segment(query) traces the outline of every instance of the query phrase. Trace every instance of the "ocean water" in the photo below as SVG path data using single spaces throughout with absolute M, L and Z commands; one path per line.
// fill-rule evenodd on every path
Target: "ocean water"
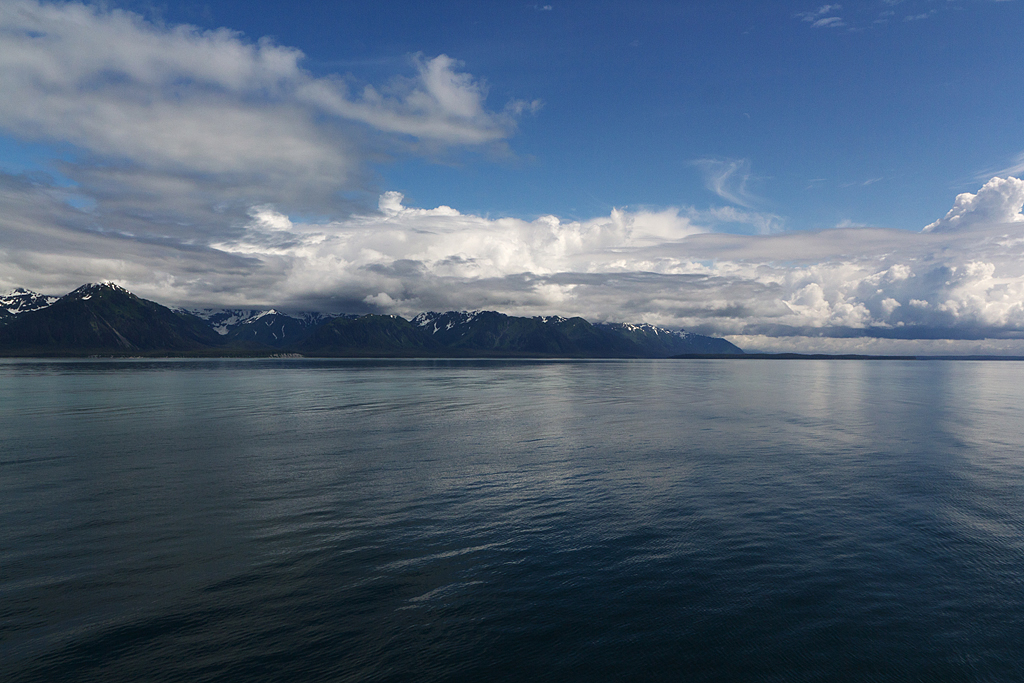
M 1024 363 L 915 361 L 314 361 L 308 360 L 0 361 L 0 681 L 1024 681 Z

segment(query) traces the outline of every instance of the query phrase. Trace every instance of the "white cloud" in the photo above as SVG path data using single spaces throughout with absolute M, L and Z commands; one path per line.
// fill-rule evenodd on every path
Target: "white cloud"
M 714 207 L 703 211 L 691 210 L 689 214 L 691 218 L 700 223 L 721 224 L 737 224 L 751 226 L 756 234 L 769 234 L 781 232 L 784 226 L 784 218 L 773 213 L 742 210 L 729 206 L 724 207 Z
M 293 231 L 300 243 L 274 256 L 284 257 L 277 291 L 294 301 L 308 300 L 312 291 L 331 292 L 347 301 L 359 301 L 384 311 L 407 314 L 430 308 L 494 308 L 520 314 L 562 313 L 602 320 L 643 320 L 711 333 L 794 339 L 816 338 L 819 350 L 848 337 L 929 338 L 1024 337 L 1024 227 L 1007 232 L 1015 224 L 974 222 L 959 232 L 942 233 L 856 228 L 762 236 L 727 235 L 708 231 L 716 213 L 678 210 L 635 212 L 616 210 L 605 218 L 568 222 L 549 215 L 530 221 L 486 218 L 461 213 L 449 207 L 418 209 L 405 207 L 398 192 L 381 196 L 382 215 L 320 225 L 296 225 Z M 225 252 L 250 255 L 269 238 L 268 219 L 256 217 L 242 240 L 218 246 Z
M 825 17 L 812 22 L 812 28 L 837 27 L 845 26 L 845 22 L 839 17 Z
M 481 144 L 506 138 L 514 127 L 513 115 L 540 107 L 538 102 L 511 101 L 504 112 L 496 113 L 485 110 L 486 87 L 468 74 L 455 70 L 463 65 L 444 54 L 428 60 L 418 55 L 414 60 L 418 75 L 412 79 L 396 79 L 383 90 L 366 85 L 359 98 L 352 98 L 339 80 L 306 78 L 296 83 L 295 93 L 300 102 L 311 104 L 340 117 L 362 122 L 382 131 L 459 144 Z
M 76 3 L 43 3 L 36 0 L 5 0 L 0 11 L 0 133 L 71 149 L 58 169 L 92 205 L 96 220 L 111 229 L 134 235 L 174 236 L 200 240 L 216 232 L 230 234 L 244 221 L 251 206 L 268 203 L 301 211 L 333 215 L 350 209 L 338 197 L 342 190 L 365 190 L 365 159 L 405 148 L 436 152 L 449 147 L 478 148 L 499 144 L 514 133 L 517 115 L 538 109 L 539 102 L 511 101 L 501 111 L 487 108 L 487 84 L 463 71 L 461 63 L 445 55 L 410 57 L 409 73 L 377 85 L 360 85 L 340 76 L 316 77 L 302 67 L 302 52 L 266 39 L 253 42 L 227 29 L 204 31 L 188 26 L 157 26 L 130 12 Z
M 825 4 L 814 10 L 798 14 L 801 17 L 806 21 L 813 21 L 819 17 L 833 14 L 843 8 L 840 4 Z
M 202 131 L 214 141 L 223 140 L 226 132 L 242 123 L 241 131 L 227 139 L 230 151 L 235 152 L 235 138 L 279 122 L 282 112 L 294 117 L 297 109 L 307 116 L 329 114 L 361 122 L 379 130 L 441 140 L 445 142 L 477 144 L 506 137 L 515 123 L 505 115 L 485 110 L 485 84 L 456 69 L 462 65 L 444 54 L 431 59 L 414 57 L 415 77 L 397 79 L 382 89 L 366 85 L 358 96 L 352 95 L 346 82 L 338 77 L 317 78 L 301 68 L 302 52 L 264 39 L 252 44 L 229 30 L 203 31 L 187 26 L 165 28 L 148 23 L 135 14 L 118 10 L 105 11 L 78 3 L 44 4 L 31 0 L 11 0 L 0 5 L 0 78 L 6 94 L 0 113 L 4 127 L 30 135 L 68 140 L 100 154 L 159 154 L 171 162 L 184 162 L 199 158 L 203 164 L 218 155 L 191 140 L 180 143 L 182 130 L 161 131 L 177 117 L 186 116 L 186 127 L 205 122 Z M 210 120 L 209 111 L 189 114 L 196 107 L 226 109 L 229 121 Z M 160 144 L 175 139 L 176 145 Z
M 919 355 L 930 356 L 969 356 L 973 355 L 1024 356 L 1024 340 L 1002 339 L 966 340 L 960 339 L 892 339 L 873 337 L 835 338 L 805 337 L 772 337 L 764 335 L 732 335 L 727 338 L 748 352 L 781 353 L 818 353 L 911 356 Z
M 985 184 L 976 194 L 964 193 L 957 196 L 953 208 L 942 218 L 926 226 L 923 232 L 947 232 L 964 231 L 978 225 L 1024 222 L 1024 215 L 1020 212 L 1024 204 L 1024 181 L 1013 177 L 1002 178 L 994 177 Z
M 1014 178 L 988 182 L 967 205 L 998 222 L 961 221 L 957 230 L 920 232 L 887 229 L 851 228 L 752 236 L 711 232 L 721 210 L 612 211 L 607 217 L 568 222 L 551 215 L 529 220 L 479 217 L 445 206 L 425 209 L 405 206 L 401 193 L 384 193 L 379 211 L 326 222 L 301 221 L 265 204 L 255 205 L 235 232 L 204 243 L 154 239 L 89 229 L 86 215 L 67 206 L 52 189 L 9 176 L 0 188 L 0 200 L 8 210 L 0 222 L 5 267 L 2 283 L 59 292 L 86 280 L 114 279 L 144 296 L 169 303 L 290 307 L 350 312 L 377 311 L 410 315 L 423 310 L 485 308 L 526 315 L 550 314 L 579 315 L 594 320 L 644 321 L 714 334 L 731 334 L 761 348 L 814 350 L 907 349 L 907 339 L 959 339 L 1001 350 L 1024 338 L 1024 222 L 980 209 L 987 201 L 1001 207 L 994 189 L 1018 186 Z M 858 338 L 887 339 L 886 345 L 851 341 Z
M 795 16 L 802 20 L 811 24 L 812 28 L 837 27 L 845 26 L 843 19 L 834 15 L 843 8 L 838 4 L 826 4 L 819 7 L 815 10 L 799 13 Z
M 1018 176 L 1024 173 L 1024 151 L 1016 156 L 1014 163 L 1007 167 L 996 171 L 990 171 L 980 175 L 975 179 L 980 180 L 994 176 L 998 176 L 1002 177 L 1009 176 Z

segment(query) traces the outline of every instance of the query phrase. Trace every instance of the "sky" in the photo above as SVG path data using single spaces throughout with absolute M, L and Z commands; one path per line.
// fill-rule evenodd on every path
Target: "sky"
M 862 2 L 458 2 L 288 3 L 272 1 L 76 3 L 0 0 L 0 285 L 60 295 L 85 282 L 111 281 L 166 305 L 411 315 L 428 310 L 494 310 L 517 315 L 579 315 L 593 321 L 645 322 L 728 338 L 747 350 L 888 353 L 1024 353 L 1024 68 L 1022 0 L 866 0 Z

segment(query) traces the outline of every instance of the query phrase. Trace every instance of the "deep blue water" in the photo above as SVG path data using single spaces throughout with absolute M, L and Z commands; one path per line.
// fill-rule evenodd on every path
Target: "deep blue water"
M 0 681 L 521 681 L 658 680 L 719 681 L 1024 681 L 1024 362 L 688 361 L 233 361 L 0 361 Z

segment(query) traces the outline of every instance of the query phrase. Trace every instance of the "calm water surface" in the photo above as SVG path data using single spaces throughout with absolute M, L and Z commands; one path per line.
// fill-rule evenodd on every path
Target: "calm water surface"
M 460 681 L 511 680 L 1024 681 L 1024 362 L 676 361 L 234 361 L 0 361 L 0 681 Z

